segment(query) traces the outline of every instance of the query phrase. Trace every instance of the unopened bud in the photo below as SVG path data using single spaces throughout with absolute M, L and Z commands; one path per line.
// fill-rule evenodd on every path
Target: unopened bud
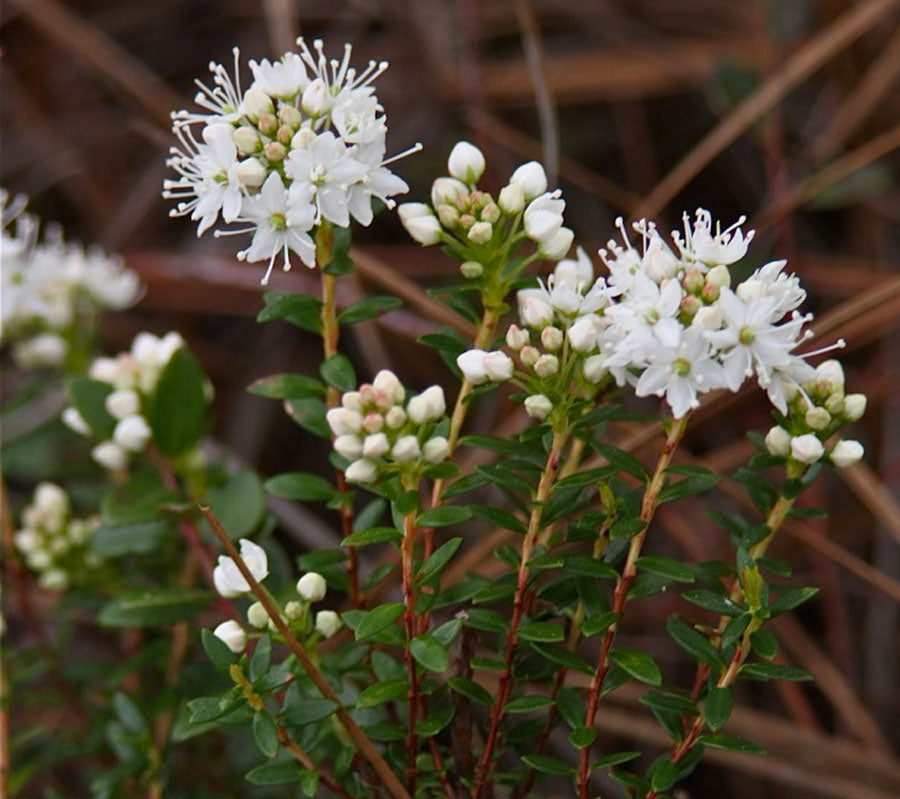
M 423 449 L 423 456 L 425 460 L 431 463 L 439 463 L 445 460 L 449 454 L 449 443 L 447 439 L 441 436 L 435 436 L 425 442 Z
M 525 366 L 533 367 L 541 356 L 540 352 L 537 348 L 527 345 L 521 348 L 519 355 L 520 359 Z
M 261 141 L 257 130 L 249 126 L 245 125 L 236 129 L 233 136 L 238 152 L 244 155 L 249 155 L 258 151 L 261 146 Z
M 264 165 L 256 158 L 251 157 L 239 162 L 236 168 L 236 174 L 240 182 L 244 185 L 250 188 L 256 188 L 262 186 L 267 176 L 268 171 Z
M 560 329 L 553 326 L 548 326 L 543 329 L 540 335 L 542 345 L 547 352 L 555 352 L 561 348 L 564 340 L 564 334 Z
M 463 276 L 469 279 L 475 279 L 482 276 L 484 271 L 482 264 L 476 261 L 466 261 L 460 265 L 460 270 Z
M 271 99 L 266 93 L 259 89 L 251 88 L 244 93 L 242 107 L 243 112 L 253 123 L 258 123 L 263 115 L 271 115 L 274 110 L 274 106 Z
M 290 144 L 294 135 L 294 131 L 287 125 L 281 125 L 276 132 L 276 139 L 287 148 Z
M 706 282 L 703 273 L 696 269 L 690 269 L 685 274 L 683 285 L 685 291 L 690 294 L 698 294 L 703 288 Z
M 459 222 L 460 215 L 458 210 L 454 206 L 447 204 L 441 204 L 435 209 L 442 226 L 448 229 L 453 229 Z
M 791 437 L 787 430 L 780 426 L 773 426 L 766 435 L 765 440 L 766 447 L 769 453 L 776 456 L 784 457 L 790 454 L 791 450 Z
M 859 393 L 847 395 L 844 399 L 844 407 L 843 411 L 844 417 L 848 421 L 856 421 L 864 415 L 867 403 L 867 398 L 865 394 Z
M 472 225 L 468 232 L 467 237 L 469 240 L 477 244 L 485 244 L 490 241 L 493 235 L 493 228 L 490 222 L 480 221 Z
M 803 463 L 810 464 L 817 462 L 824 453 L 824 448 L 820 440 L 814 434 L 807 434 L 791 438 L 791 456 L 796 460 Z
M 433 182 L 431 194 L 432 204 L 435 208 L 442 204 L 454 204 L 458 198 L 468 198 L 469 191 L 465 184 L 460 181 L 450 177 L 440 177 Z
M 495 203 L 489 202 L 481 211 L 480 216 L 482 221 L 485 221 L 493 224 L 499 220 L 501 216 L 500 208 Z
M 385 416 L 385 423 L 388 428 L 392 430 L 400 429 L 406 421 L 408 414 L 401 408 L 395 405 Z
M 553 355 L 545 354 L 540 356 L 534 366 L 534 371 L 539 377 L 546 378 L 551 376 L 557 373 L 559 368 L 559 363 L 558 358 Z
M 376 464 L 369 460 L 363 459 L 358 459 L 349 465 L 345 472 L 345 477 L 348 482 L 361 483 L 371 483 L 375 481 L 377 474 L 377 468 Z
M 806 424 L 813 430 L 823 430 L 831 423 L 831 416 L 825 408 L 821 407 L 814 407 L 806 412 L 805 417 Z
M 583 367 L 585 378 L 590 382 L 596 384 L 607 374 L 607 370 L 605 366 L 605 360 L 604 356 L 598 354 L 588 357 L 585 361 Z
M 448 158 L 448 172 L 455 178 L 469 184 L 475 184 L 484 173 L 486 164 L 484 156 L 478 148 L 467 142 L 461 141 L 454 146 Z
M 258 629 L 262 629 L 266 627 L 269 618 L 268 614 L 261 602 L 254 602 L 248 609 L 247 614 L 247 618 L 250 625 Z
M 279 109 L 278 118 L 281 123 L 288 126 L 294 131 L 298 130 L 302 121 L 302 114 L 294 105 L 285 104 Z
M 525 410 L 529 417 L 539 420 L 546 418 L 553 409 L 552 401 L 545 395 L 540 394 L 528 396 L 525 400 L 524 403 Z
M 247 640 L 247 635 L 239 623 L 233 620 L 228 620 L 218 625 L 213 632 L 215 636 L 225 643 L 228 648 L 235 654 L 242 652 L 246 646 Z
M 331 637 L 337 633 L 341 626 L 341 620 L 336 612 L 329 610 L 323 610 L 316 613 L 315 624 L 316 631 L 326 639 Z
M 701 291 L 700 296 L 703 302 L 707 304 L 710 304 L 714 302 L 719 298 L 720 290 L 718 286 L 708 282 Z
M 681 301 L 680 307 L 682 312 L 689 317 L 693 317 L 703 306 L 701 300 L 695 296 L 691 295 L 686 295 Z
M 287 152 L 285 145 L 277 141 L 273 141 L 266 144 L 263 149 L 265 157 L 271 162 L 276 163 L 283 161 Z
M 726 265 L 719 264 L 714 267 L 707 273 L 706 278 L 708 284 L 711 284 L 720 288 L 729 287 L 731 282 L 731 276 L 730 271 Z
M 402 463 L 410 461 L 418 457 L 421 453 L 420 447 L 417 439 L 413 434 L 399 437 L 393 447 L 391 453 L 395 460 Z
M 307 572 L 298 581 L 296 585 L 296 590 L 304 600 L 311 602 L 320 601 L 326 596 L 327 586 L 325 579 L 319 574 L 315 572 Z
M 307 87 L 303 93 L 301 102 L 302 110 L 312 117 L 316 118 L 328 113 L 332 108 L 334 100 L 332 95 L 326 83 L 320 78 L 315 78 Z
M 541 164 L 536 161 L 531 161 L 521 165 L 515 170 L 510 179 L 510 184 L 518 184 L 522 188 L 525 200 L 530 201 L 547 191 L 548 182 L 545 171 Z
M 390 444 L 385 434 L 379 432 L 367 436 L 364 441 L 362 453 L 364 457 L 372 459 L 378 458 L 387 453 L 390 449 Z
M 284 608 L 284 613 L 288 620 L 295 621 L 303 617 L 305 611 L 302 603 L 295 600 L 287 602 Z
M 508 330 L 505 338 L 507 345 L 512 349 L 517 351 L 530 342 L 530 336 L 528 331 L 512 323 Z
M 278 119 L 271 113 L 265 113 L 260 116 L 257 125 L 260 132 L 264 135 L 269 137 L 274 136 L 279 126 Z
M 524 209 L 525 201 L 525 197 L 523 189 L 521 185 L 515 183 L 511 183 L 503 188 L 500 192 L 498 199 L 499 208 L 504 212 L 511 215 L 520 213 Z
M 830 452 L 830 457 L 834 465 L 839 468 L 843 468 L 859 461 L 864 456 L 864 448 L 860 442 L 853 440 L 839 440 Z

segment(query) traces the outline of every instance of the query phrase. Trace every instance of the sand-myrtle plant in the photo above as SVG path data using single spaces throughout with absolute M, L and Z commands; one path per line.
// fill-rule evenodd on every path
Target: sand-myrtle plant
M 866 396 L 849 392 L 841 363 L 819 358 L 844 342 L 812 350 L 805 291 L 784 260 L 758 261 L 743 218 L 725 227 L 701 208 L 666 235 L 651 220 L 617 221 L 618 234 L 594 257 L 576 243 L 564 217 L 566 202 L 536 161 L 521 164 L 502 186 L 488 185 L 486 156 L 468 141 L 457 142 L 426 203 L 415 199 L 396 208 L 404 230 L 422 246 L 441 245 L 448 258 L 447 279 L 430 292 L 467 322 L 471 336 L 436 326 L 417 342 L 449 367 L 437 385 L 416 386 L 398 365 L 354 363 L 339 347 L 356 324 L 401 307 L 398 298 L 374 295 L 339 309 L 337 281 L 352 273 L 351 225 L 368 225 L 409 189 L 386 160 L 387 121 L 373 85 L 386 63 L 354 69 L 348 44 L 340 60 L 328 60 L 323 43 L 298 40 L 299 52 L 249 64 L 250 82 L 242 81 L 239 52 L 232 71 L 213 63 L 211 85 L 199 83 L 198 111 L 175 111 L 166 195 L 203 232 L 250 234 L 238 260 L 266 262 L 262 283 L 287 281 L 273 266 L 298 260 L 319 273 L 320 295 L 268 291 L 258 322 L 284 321 L 322 339 L 322 358 L 316 375 L 285 371 L 256 380 L 249 391 L 278 400 L 301 429 L 305 462 L 322 455 L 319 465 L 262 479 L 250 468 L 234 469 L 208 437 L 213 389 L 180 333 L 139 333 L 128 350 L 112 358 L 84 349 L 57 426 L 66 447 L 87 441 L 84 467 L 66 488 L 44 481 L 17 508 L 12 548 L 76 630 L 89 618 L 121 637 L 122 661 L 87 698 L 104 732 L 84 745 L 106 768 L 91 785 L 93 796 L 212 794 L 267 796 L 274 785 L 307 797 L 596 797 L 601 773 L 633 798 L 671 797 L 709 748 L 754 754 L 761 746 L 731 733 L 728 722 L 744 681 L 807 680 L 806 672 L 780 659 L 769 621 L 811 599 L 817 589 L 792 585 L 789 567 L 768 555 L 786 519 L 816 512 L 796 501 L 825 467 L 846 468 L 864 457 L 863 446 L 846 432 L 865 412 Z M 4 207 L 3 332 L 33 343 L 47 333 L 64 338 L 61 359 L 80 344 L 67 337 L 96 281 L 112 292 L 97 307 L 122 307 L 138 290 L 128 272 L 54 245 L 65 267 L 47 267 L 31 221 L 16 203 Z M 746 490 L 753 513 L 737 514 L 726 496 L 709 497 L 723 476 L 696 463 L 683 444 L 716 396 L 754 390 L 771 405 L 772 427 L 749 435 L 755 454 L 731 476 Z M 723 531 L 725 559 L 699 562 L 664 555 L 654 520 L 661 505 L 688 500 L 686 510 L 704 504 Z M 598 720 L 599 703 L 630 682 L 667 743 L 623 752 Z M 288 556 L 267 510 L 265 490 L 289 503 L 322 504 L 318 516 L 333 528 L 333 546 Z M 665 629 L 676 653 L 662 667 L 636 630 L 635 607 L 664 594 Z M 177 784 L 180 763 L 227 750 L 216 785 Z M 499 409 L 502 425 L 485 431 L 468 411 L 486 402 Z M 67 273 L 58 297 L 41 275 L 45 269 Z M 637 457 L 622 430 L 638 436 L 653 456 Z

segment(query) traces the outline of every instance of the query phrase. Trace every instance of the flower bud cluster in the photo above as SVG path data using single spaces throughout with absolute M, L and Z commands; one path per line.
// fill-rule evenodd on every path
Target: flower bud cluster
M 485 170 L 485 159 L 479 148 L 462 140 L 454 146 L 448 159 L 448 176 L 437 178 L 432 185 L 431 203 L 403 203 L 398 210 L 401 221 L 413 239 L 424 246 L 451 241 L 467 258 L 460 267 L 463 275 L 471 280 L 481 277 L 494 251 L 504 250 L 523 225 L 525 236 L 537 245 L 537 255 L 556 262 L 566 255 L 573 241 L 573 231 L 563 226 L 564 201 L 559 190 L 548 194 L 546 175 L 542 166 L 534 161 L 522 165 L 516 169 L 496 199 L 477 185 Z
M 173 114 L 173 130 L 180 144 L 172 148 L 168 164 L 180 177 L 164 182 L 164 197 L 180 201 L 170 215 L 187 216 L 198 223 L 198 236 L 217 222 L 220 215 L 225 223 L 247 223 L 244 228 L 227 233 L 253 233 L 252 243 L 237 256 L 248 261 L 269 261 L 263 284 L 267 282 L 276 257 L 282 255 L 284 268 L 289 270 L 292 251 L 309 267 L 315 267 L 315 247 L 310 232 L 324 220 L 346 228 L 352 217 L 365 226 L 373 220 L 372 200 L 378 199 L 393 208 L 392 196 L 408 192 L 408 186 L 385 165 L 420 148 L 420 144 L 393 159 L 385 159 L 387 120 L 374 92 L 373 82 L 388 66 L 387 62 L 372 62 L 361 72 L 350 66 L 351 46 L 346 44 L 342 61 L 327 60 L 321 40 L 314 40 L 312 52 L 301 37 L 298 53 L 287 53 L 278 61 L 249 62 L 254 80 L 244 94 L 240 90 L 238 51 L 235 47 L 234 79 L 220 64 L 211 64 L 213 88 L 198 83 L 201 90 L 194 100 L 205 112 L 180 111 Z
M 840 469 L 857 462 L 865 455 L 863 445 L 856 440 L 844 439 L 828 442 L 845 424 L 859 420 L 864 414 L 867 402 L 865 394 L 846 394 L 843 368 L 838 360 L 825 360 L 817 367 L 812 378 L 797 386 L 788 399 L 788 411 L 781 424 L 771 427 L 765 438 L 765 445 L 770 454 L 802 464 L 810 465 L 824 459 Z
M 8 193 L 0 188 L 0 206 L 2 210 L 2 231 L 0 237 L 0 344 L 14 342 L 13 355 L 17 362 L 26 368 L 59 367 L 64 363 L 81 319 L 88 319 L 99 310 L 126 308 L 138 299 L 141 289 L 137 274 L 124 267 L 120 259 L 108 256 L 96 249 L 85 251 L 81 245 L 65 242 L 60 231 L 56 230 L 42 241 L 38 241 L 39 223 L 35 217 L 23 212 L 27 202 L 23 196 L 10 201 Z
M 176 332 L 170 332 L 161 337 L 148 332 L 141 332 L 135 338 L 129 351 L 121 353 L 114 358 L 100 357 L 94 360 L 89 369 L 91 379 L 108 385 L 112 389 L 105 399 L 105 409 L 115 422 L 111 438 L 100 442 L 91 451 L 94 460 L 111 471 L 119 471 L 127 466 L 131 455 L 143 452 L 151 440 L 152 431 L 143 413 L 148 401 L 153 394 L 162 371 L 176 351 L 185 345 L 182 337 Z M 76 407 L 68 407 L 62 413 L 62 421 L 75 432 L 85 436 L 93 436 L 94 432 Z
M 63 591 L 87 572 L 102 565 L 103 557 L 89 550 L 90 541 L 100 525 L 99 517 L 84 519 L 72 519 L 70 499 L 64 489 L 54 483 L 44 482 L 37 486 L 32 502 L 22 512 L 22 527 L 15 532 L 14 541 L 27 566 L 39 574 L 39 584 L 48 591 Z
M 371 384 L 363 384 L 358 390 L 342 395 L 341 406 L 328 411 L 327 420 L 335 438 L 334 449 L 351 462 L 345 472 L 348 481 L 359 483 L 374 483 L 382 469 L 390 467 L 396 470 L 418 470 L 428 464 L 438 464 L 449 456 L 449 444 L 444 436 L 435 434 L 435 423 L 443 417 L 446 409 L 444 393 L 441 387 L 433 386 L 406 401 L 406 391 L 396 376 L 390 370 L 381 370 Z

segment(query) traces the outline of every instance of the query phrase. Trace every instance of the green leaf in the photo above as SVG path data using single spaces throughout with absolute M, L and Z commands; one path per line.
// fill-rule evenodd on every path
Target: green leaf
M 758 629 L 751 633 L 750 639 L 752 650 L 758 655 L 766 660 L 770 660 L 775 657 L 778 651 L 778 642 L 776 638 L 770 631 L 763 629 Z
M 266 490 L 282 498 L 300 501 L 328 501 L 335 497 L 338 492 L 336 487 L 326 479 L 318 475 L 305 472 L 289 472 L 278 475 L 267 480 L 264 484 Z
M 592 763 L 590 767 L 592 771 L 601 768 L 609 768 L 633 760 L 641 755 L 641 752 L 631 751 L 624 751 L 626 752 L 614 753 L 604 757 Z
M 209 592 L 188 591 L 177 589 L 157 589 L 128 593 L 106 604 L 101 610 L 98 617 L 99 625 L 107 627 L 135 627 L 168 625 L 191 618 L 201 610 L 209 606 L 212 596 Z
M 401 532 L 394 528 L 388 527 L 374 527 L 367 529 L 362 529 L 341 540 L 341 546 L 353 546 L 360 547 L 380 543 L 387 541 L 401 541 L 403 536 Z
M 788 588 L 783 590 L 781 594 L 769 607 L 769 614 L 771 618 L 790 611 L 807 601 L 818 593 L 819 589 L 815 587 L 804 587 L 802 588 Z
M 661 760 L 653 769 L 651 775 L 651 785 L 654 791 L 662 793 L 666 791 L 674 785 L 679 776 L 679 765 L 669 760 Z
M 683 598 L 692 603 L 719 615 L 736 616 L 742 613 L 743 609 L 729 598 L 721 594 L 706 590 L 693 590 L 682 593 Z
M 313 799 L 317 793 L 320 776 L 317 769 L 312 771 L 304 771 L 300 780 L 300 786 L 302 794 L 309 799 Z
M 538 772 L 556 775 L 571 775 L 575 773 L 575 769 L 568 764 L 556 758 L 544 755 L 536 754 L 522 756 L 521 759 L 524 763 Z
M 765 750 L 757 744 L 753 742 L 737 736 L 722 734 L 706 734 L 698 737 L 696 742 L 714 749 L 750 754 L 765 754 Z
M 721 478 L 717 475 L 704 470 L 704 472 L 692 474 L 677 482 L 670 483 L 664 487 L 660 493 L 659 504 L 681 499 L 698 494 L 707 492 L 717 485 Z M 674 470 L 670 468 L 670 472 Z
M 609 463 L 615 466 L 639 480 L 646 483 L 650 478 L 649 474 L 643 464 L 630 454 L 609 444 L 603 443 L 597 443 L 593 445 L 595 449 L 609 461 Z
M 618 519 L 611 527 L 609 533 L 610 539 L 617 539 L 630 538 L 644 531 L 647 525 L 645 521 L 636 517 Z
M 597 737 L 599 730 L 595 727 L 578 727 L 570 732 L 568 739 L 571 746 L 578 749 L 583 749 L 593 744 Z
M 358 695 L 356 702 L 356 708 L 364 708 L 373 707 L 388 702 L 405 697 L 408 691 L 408 682 L 404 679 L 383 680 L 369 686 Z
M 332 435 L 326 417 L 326 407 L 320 398 L 303 398 L 285 401 L 284 407 L 287 414 L 298 425 L 309 432 L 321 438 L 331 439 Z
M 562 647 L 544 643 L 531 642 L 530 646 L 543 657 L 552 662 L 572 670 L 587 674 L 593 674 L 595 669 L 585 660 L 576 654 Z
M 202 697 L 190 700 L 186 704 L 189 715 L 189 724 L 203 724 L 218 719 L 235 710 L 244 701 L 235 697 L 229 692 L 221 696 L 213 697 Z
M 559 625 L 551 622 L 530 622 L 520 626 L 518 633 L 518 638 L 526 641 L 547 642 L 558 642 L 564 640 L 565 636 L 564 631 Z
M 690 583 L 695 581 L 694 571 L 687 565 L 669 557 L 657 556 L 642 556 L 637 559 L 636 564 L 640 570 L 675 581 Z
M 81 376 L 70 378 L 67 384 L 67 390 L 71 403 L 79 412 L 85 421 L 98 438 L 105 439 L 111 438 L 117 421 L 110 415 L 105 406 L 105 399 L 114 390 L 111 385 Z
M 471 505 L 470 508 L 475 515 L 495 526 L 500 527 L 524 535 L 526 532 L 526 528 L 523 522 L 512 514 L 506 511 L 491 506 L 479 505 Z M 477 478 L 481 475 L 475 475 Z
M 296 761 L 281 761 L 279 762 L 266 763 L 252 769 L 245 775 L 245 779 L 251 784 L 261 786 L 281 785 L 299 782 L 307 771 Z
M 666 624 L 666 630 L 679 646 L 694 658 L 718 668 L 722 668 L 724 664 L 720 653 L 707 637 L 673 615 Z
M 372 637 L 394 623 L 404 612 L 404 605 L 398 602 L 392 602 L 383 604 L 367 612 L 355 629 L 355 637 L 357 641 L 362 641 Z
M 361 300 L 348 307 L 338 315 L 338 322 L 343 325 L 348 325 L 372 319 L 402 307 L 404 303 L 399 298 L 385 295 L 376 295 Z
M 794 681 L 810 681 L 814 678 L 803 669 L 782 664 L 766 663 L 750 663 L 741 666 L 739 673 L 743 677 L 765 681 L 772 679 Z
M 330 275 L 339 276 L 347 275 L 352 273 L 354 264 L 349 255 L 351 244 L 351 230 L 347 227 L 343 227 L 335 226 L 332 250 L 332 257 L 328 264 L 323 268 L 323 272 Z
M 640 702 L 654 709 L 667 713 L 695 716 L 700 715 L 695 703 L 680 694 L 653 689 L 640 698 Z
M 609 653 L 609 658 L 632 677 L 642 682 L 659 687 L 662 682 L 662 676 L 659 668 L 651 656 L 636 650 L 620 648 L 613 650 Z
M 545 708 L 554 704 L 553 698 L 544 696 L 523 696 L 509 702 L 504 708 L 504 713 L 525 713 Z
M 463 506 L 448 505 L 430 509 L 425 511 L 419 515 L 416 521 L 416 525 L 421 528 L 447 526 L 459 523 L 470 518 L 472 514 L 470 509 Z
M 581 629 L 583 635 L 588 636 L 595 635 L 599 633 L 605 633 L 607 629 L 619 619 L 619 614 L 611 611 L 607 611 L 587 617 L 582 623 Z
M 446 671 L 449 665 L 449 659 L 447 649 L 432 634 L 424 634 L 415 637 L 410 642 L 410 652 L 419 664 L 427 670 L 439 673 Z
M 563 569 L 571 574 L 614 580 L 618 578 L 618 573 L 608 564 L 602 561 L 586 555 L 563 555 Z
M 456 618 L 449 620 L 433 630 L 432 635 L 445 647 L 449 647 L 458 635 L 463 625 L 462 619 Z
M 131 698 L 121 691 L 117 691 L 113 697 L 113 706 L 117 716 L 125 728 L 131 732 L 138 734 L 143 733 L 147 728 L 147 723 L 143 715 L 140 710 Z
M 325 698 L 318 698 L 298 697 L 296 701 L 289 703 L 282 709 L 281 716 L 293 725 L 302 726 L 316 722 L 331 716 L 338 707 L 338 703 Z
M 257 747 L 264 756 L 269 758 L 273 757 L 277 754 L 279 746 L 279 740 L 276 725 L 269 715 L 263 710 L 258 710 L 254 715 L 252 725 L 252 734 Z
M 253 654 L 250 660 L 249 669 L 249 679 L 254 683 L 268 672 L 271 662 L 271 640 L 269 634 L 264 634 L 258 641 Z
M 236 657 L 222 640 L 215 636 L 211 630 L 205 628 L 201 630 L 201 639 L 203 647 L 207 655 L 214 667 L 221 671 L 228 672 L 232 664 L 236 663 L 237 659 Z
M 90 542 L 90 550 L 109 558 L 117 557 L 128 554 L 144 554 L 158 550 L 175 535 L 175 527 L 171 521 L 166 519 L 161 519 L 143 523 L 112 527 L 104 526 L 96 531 Z
M 265 308 L 260 311 L 256 318 L 256 322 L 265 322 L 282 319 L 290 323 L 315 334 L 321 334 L 321 300 L 313 296 L 282 291 L 269 291 L 264 296 Z
M 262 483 L 256 473 L 250 470 L 244 469 L 233 474 L 224 485 L 212 488 L 207 493 L 206 500 L 230 538 L 237 539 L 250 535 L 260 524 L 266 512 L 266 501 Z M 202 527 L 212 532 L 204 518 Z
M 455 676 L 448 679 L 449 686 L 456 692 L 486 707 L 490 708 L 493 704 L 493 698 L 487 690 L 478 684 L 466 678 Z
M 731 713 L 733 705 L 733 695 L 730 688 L 720 687 L 714 687 L 708 694 L 704 703 L 704 712 L 708 726 L 715 732 L 719 730 L 725 723 L 728 719 Z
M 562 688 L 558 693 L 556 699 L 556 704 L 560 717 L 573 729 L 577 729 L 583 725 L 586 714 L 586 705 L 579 693 L 579 691 L 573 688 Z
M 465 625 L 472 628 L 489 632 L 496 632 L 503 633 L 506 631 L 508 622 L 506 618 L 496 611 L 480 608 L 470 608 L 465 611 L 466 613 Z
M 454 717 L 456 710 L 455 705 L 449 705 L 432 710 L 428 717 L 417 722 L 416 726 L 416 730 L 419 735 L 426 737 L 430 737 L 435 735 L 447 726 Z
M 417 577 L 418 582 L 426 582 L 433 577 L 440 573 L 458 549 L 463 540 L 461 536 L 450 539 L 439 547 L 426 559 L 420 568 Z
M 354 391 L 358 385 L 355 371 L 349 359 L 338 352 L 324 361 L 321 365 L 319 370 L 322 377 L 327 384 L 343 392 Z
M 206 414 L 205 376 L 199 364 L 189 350 L 182 348 L 175 352 L 163 370 L 158 380 L 146 414 L 149 425 L 153 433 L 153 441 L 163 455 L 172 458 L 182 454 L 195 445 L 205 432 L 207 423 Z
M 248 392 L 258 396 L 276 399 L 292 399 L 324 396 L 325 388 L 318 379 L 305 375 L 289 373 L 282 373 L 261 378 L 255 381 L 247 388 Z

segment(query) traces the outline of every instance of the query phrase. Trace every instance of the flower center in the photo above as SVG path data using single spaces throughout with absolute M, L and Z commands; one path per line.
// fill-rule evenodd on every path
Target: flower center
M 287 225 L 285 215 L 281 213 L 275 213 L 270 216 L 269 222 L 271 228 L 277 231 L 282 231 L 286 229 Z
M 756 336 L 755 331 L 749 327 L 745 327 L 740 330 L 739 335 L 739 340 L 741 344 L 748 345 L 754 341 Z
M 322 185 L 325 181 L 326 175 L 326 171 L 323 165 L 319 164 L 314 167 L 310 170 L 310 182 L 316 185 Z
M 691 365 L 689 361 L 683 358 L 675 358 L 672 363 L 672 370 L 675 375 L 679 377 L 685 377 L 691 372 Z

